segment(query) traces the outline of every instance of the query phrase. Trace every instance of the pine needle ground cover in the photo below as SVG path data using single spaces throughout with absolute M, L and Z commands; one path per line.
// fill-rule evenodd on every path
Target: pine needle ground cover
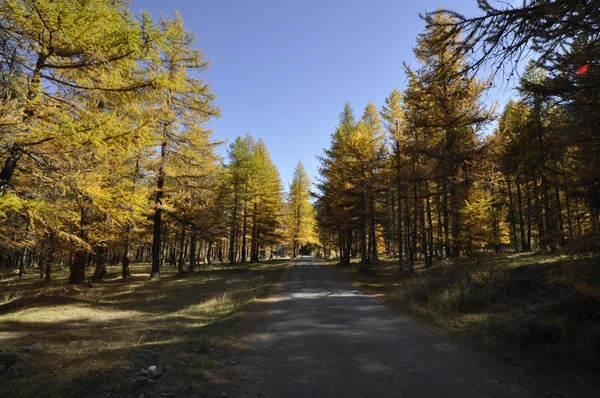
M 357 272 L 358 264 L 353 263 L 348 267 L 335 267 L 345 277 L 394 309 L 427 326 L 467 348 L 481 354 L 489 361 L 507 369 L 508 373 L 533 384 L 541 394 L 555 396 L 597 396 L 600 392 L 600 277 L 596 259 L 577 259 L 535 254 L 517 254 L 483 257 L 457 265 L 446 263 L 425 268 L 418 263 L 414 274 L 403 273 L 399 276 L 397 262 L 387 259 L 373 266 L 375 274 L 365 275 Z
M 220 396 L 227 389 L 235 370 L 236 359 L 246 351 L 243 341 L 235 337 L 256 314 L 259 298 L 265 296 L 272 285 L 279 280 L 287 262 L 269 261 L 264 263 L 237 267 L 208 269 L 188 274 L 178 275 L 175 268 L 165 267 L 160 280 L 148 281 L 149 264 L 132 265 L 133 278 L 123 280 L 119 277 L 120 267 L 109 267 L 109 274 L 104 282 L 94 283 L 91 287 L 66 285 L 67 271 L 58 272 L 52 285 L 38 282 L 36 274 L 20 279 L 6 275 L 0 282 L 0 350 L 18 354 L 18 361 L 0 374 L 0 396 L 9 397 L 48 396 L 52 397 L 99 396 L 121 397 L 158 396 Z M 160 377 L 143 377 L 139 372 L 155 365 Z M 26 348 L 38 342 L 42 343 L 42 351 L 29 353 Z

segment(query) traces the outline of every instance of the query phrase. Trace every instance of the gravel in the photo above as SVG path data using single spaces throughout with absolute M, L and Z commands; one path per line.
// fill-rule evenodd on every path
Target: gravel
M 338 275 L 308 257 L 294 266 L 282 287 L 271 313 L 256 338 L 253 358 L 247 365 L 247 374 L 241 388 L 241 396 L 254 397 L 369 397 L 531 397 L 533 394 L 492 369 L 486 364 L 473 358 L 457 347 L 420 327 L 389 309 L 370 296 L 364 295 Z

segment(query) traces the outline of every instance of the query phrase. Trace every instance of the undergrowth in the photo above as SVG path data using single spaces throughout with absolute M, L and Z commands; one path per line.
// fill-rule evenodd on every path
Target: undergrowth
M 356 283 L 382 298 L 400 311 L 404 311 L 465 345 L 489 354 L 502 362 L 535 378 L 547 378 L 539 384 L 543 392 L 555 396 L 598 396 L 600 375 L 600 269 L 597 258 L 582 258 L 533 254 L 480 256 L 475 260 L 446 263 L 426 268 L 419 264 L 414 273 L 398 273 L 397 263 L 386 260 L 374 266 L 376 276 L 358 275 L 354 269 L 338 269 Z

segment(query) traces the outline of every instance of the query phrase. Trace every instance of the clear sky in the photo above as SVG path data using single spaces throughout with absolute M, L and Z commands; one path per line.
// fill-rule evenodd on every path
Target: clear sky
M 248 133 L 265 141 L 287 189 L 297 162 L 302 160 L 312 181 L 317 174 L 317 157 L 327 147 L 345 102 L 349 100 L 358 118 L 369 100 L 379 107 L 394 88 L 403 89 L 405 84 L 402 62 L 415 65 L 412 50 L 416 37 L 425 27 L 418 14 L 442 7 L 470 16 L 479 14 L 475 0 L 227 0 L 200 1 L 188 0 L 134 0 L 133 11 L 145 9 L 156 19 L 162 13 L 168 16 L 176 10 L 180 11 L 187 29 L 197 34 L 196 48 L 202 48 L 213 64 L 204 77 L 211 83 L 223 116 L 210 124 L 216 140 L 227 140 L 227 146 L 238 136 Z M 227 152 L 225 147 L 219 152 L 224 156 Z

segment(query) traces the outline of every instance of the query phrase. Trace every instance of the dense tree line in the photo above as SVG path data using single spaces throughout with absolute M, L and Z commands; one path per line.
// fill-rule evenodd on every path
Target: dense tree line
M 394 89 L 379 112 L 370 103 L 360 120 L 356 121 L 350 104 L 345 105 L 329 147 L 322 156 L 316 203 L 319 238 L 327 255 L 339 255 L 343 264 L 348 264 L 351 256 L 361 257 L 361 271 L 367 271 L 380 246 L 391 256 L 398 257 L 401 271 L 407 265 L 410 271 L 418 258 L 428 267 L 437 259 L 458 259 L 480 250 L 555 251 L 583 241 L 592 241 L 600 235 L 599 186 L 598 94 L 598 40 L 597 1 L 526 2 L 522 8 L 498 8 L 485 1 L 479 2 L 484 16 L 469 19 L 451 11 L 441 10 L 425 15 L 426 29 L 418 38 L 414 53 L 419 64 L 415 67 L 405 66 L 408 87 L 402 92 Z M 529 60 L 520 76 L 517 99 L 508 102 L 502 113 L 484 105 L 484 98 L 493 81 L 478 78 L 489 64 L 494 72 L 516 73 L 520 61 L 526 63 L 528 50 Z M 493 120 L 499 120 L 496 128 L 489 127 Z
M 192 272 L 198 263 L 259 261 L 275 251 L 277 244 L 294 246 L 309 239 L 312 232 L 291 226 L 303 224 L 307 216 L 308 179 L 300 167 L 299 182 L 293 184 L 289 199 L 285 198 L 280 177 L 264 143 L 249 136 L 237 138 L 230 146 L 227 160 L 218 158 L 207 122 L 221 114 L 209 84 L 202 76 L 209 65 L 202 51 L 194 48 L 194 35 L 185 29 L 181 15 L 155 20 L 145 13 L 134 16 L 127 1 L 87 0 L 83 2 L 11 0 L 1 2 L 0 6 L 0 268 L 18 269 L 21 276 L 35 265 L 43 278 L 50 280 L 53 266 L 70 267 L 70 283 L 86 282 L 86 269 L 92 268 L 91 278 L 100 279 L 106 274 L 106 264 L 122 263 L 122 277 L 131 276 L 129 265 L 131 261 L 152 263 L 151 277 L 158 277 L 165 263 Z

